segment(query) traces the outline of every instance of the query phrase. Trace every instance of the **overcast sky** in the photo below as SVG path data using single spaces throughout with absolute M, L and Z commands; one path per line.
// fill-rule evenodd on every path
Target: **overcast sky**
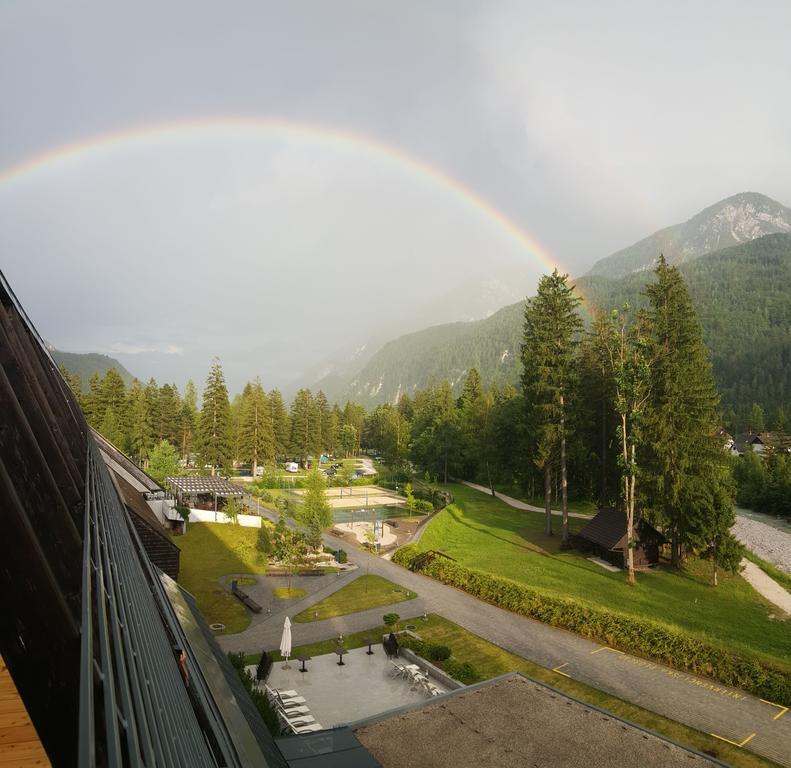
M 295 379 L 315 360 L 397 318 L 413 318 L 426 303 L 478 275 L 521 269 L 529 286 L 547 266 L 483 210 L 416 166 L 427 165 L 466 186 L 535 238 L 559 265 L 579 275 L 598 259 L 735 192 L 755 190 L 791 205 L 791 3 L 786 2 L 441 2 L 128 2 L 46 2 L 4 0 L 0 9 L 0 173 L 61 146 L 158 123 L 241 117 L 299 122 L 310 130 L 179 132 L 108 146 L 0 183 L 0 264 L 41 332 L 59 348 L 115 354 L 134 374 L 182 383 L 191 375 L 202 385 L 211 355 L 220 355 L 233 389 L 258 374 L 268 387 Z M 356 142 L 329 139 L 310 127 L 363 135 L 415 159 L 411 165 Z

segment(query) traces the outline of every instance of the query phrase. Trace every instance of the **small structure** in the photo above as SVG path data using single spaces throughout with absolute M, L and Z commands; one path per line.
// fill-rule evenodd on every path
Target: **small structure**
M 764 435 L 760 433 L 747 432 L 738 434 L 733 441 L 733 451 L 740 456 L 747 452 L 752 451 L 761 455 L 764 453 L 765 443 Z
M 174 492 L 178 499 L 179 505 L 185 504 L 194 509 L 218 510 L 218 498 L 223 500 L 219 507 L 221 509 L 226 499 L 231 498 L 243 498 L 245 492 L 240 487 L 221 477 L 209 476 L 180 476 L 166 478 L 165 484 Z
M 580 549 L 593 552 L 604 560 L 623 569 L 626 565 L 627 543 L 627 518 L 625 512 L 610 507 L 600 508 L 596 516 L 575 535 L 575 542 Z M 667 541 L 663 535 L 640 517 L 636 515 L 634 525 L 634 537 L 636 544 L 634 551 L 634 568 L 642 568 L 659 563 L 659 546 Z

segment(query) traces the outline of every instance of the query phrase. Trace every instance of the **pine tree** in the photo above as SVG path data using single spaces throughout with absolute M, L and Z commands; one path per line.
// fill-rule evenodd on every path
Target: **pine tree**
M 643 463 L 647 504 L 671 539 L 671 560 L 676 567 L 680 565 L 685 551 L 718 552 L 714 560 L 730 567 L 735 546 L 729 531 L 734 519 L 727 457 L 715 434 L 720 422 L 718 410 L 719 400 L 700 326 L 691 303 L 686 285 L 677 268 L 668 266 L 663 256 L 655 272 L 656 281 L 647 287 L 648 311 L 647 356 L 651 360 L 650 395 L 645 411 L 644 426 L 646 459 Z
M 198 419 L 197 404 L 197 391 L 194 383 L 190 378 L 185 387 L 185 392 L 180 411 L 179 418 L 180 443 L 182 459 L 186 462 L 193 447 L 193 440 Z
M 279 390 L 274 389 L 269 392 L 268 397 L 271 409 L 271 418 L 273 427 L 274 441 L 274 452 L 276 457 L 281 458 L 285 457 L 288 453 L 290 440 L 290 426 L 288 414 L 286 410 L 282 396 Z
M 104 414 L 102 406 L 101 379 L 97 372 L 93 372 L 88 379 L 88 391 L 82 395 L 82 406 L 87 422 L 92 426 L 98 429 Z
M 568 541 L 568 500 L 566 454 L 568 397 L 573 390 L 575 380 L 574 353 L 577 335 L 581 328 L 581 322 L 576 310 L 580 300 L 574 294 L 574 287 L 567 284 L 568 275 L 560 275 L 556 268 L 551 275 L 542 277 L 539 283 L 537 295 L 526 303 L 522 355 L 524 390 L 538 434 L 538 448 L 536 460 L 545 475 L 545 505 L 547 524 L 547 533 L 551 533 L 551 462 L 557 455 L 561 476 L 562 539 L 565 545 Z
M 149 416 L 152 433 L 154 438 L 157 442 L 164 439 L 163 430 L 163 426 L 161 417 L 160 398 L 159 388 L 156 381 L 152 377 L 144 388 L 144 395 Z
M 313 397 L 308 389 L 300 389 L 296 394 L 291 406 L 290 419 L 291 430 L 290 443 L 290 449 L 293 455 L 305 459 L 310 455 L 312 447 L 311 442 L 312 433 L 311 428 L 311 420 L 313 408 Z
M 333 424 L 332 411 L 325 395 L 320 389 L 315 398 L 319 421 L 321 438 L 320 443 L 320 452 L 331 452 L 336 438 L 333 432 Z
M 78 374 L 70 372 L 63 364 L 59 364 L 58 368 L 61 375 L 78 401 L 81 402 L 82 396 L 82 382 L 80 377 Z
M 198 437 L 200 457 L 203 464 L 210 464 L 214 476 L 217 467 L 224 467 L 229 464 L 231 457 L 231 422 L 230 405 L 223 373 L 219 359 L 214 357 L 207 379 L 203 395 L 203 402 L 198 425 Z
M 165 384 L 159 389 L 158 408 L 158 414 L 160 422 L 159 429 L 162 438 L 168 441 L 175 446 L 180 445 L 181 431 L 181 402 L 176 385 Z
M 253 478 L 257 477 L 257 468 L 261 463 L 274 461 L 274 447 L 275 443 L 273 430 L 271 406 L 258 378 L 246 390 L 246 394 L 243 398 L 239 429 L 239 458 L 252 464 Z
M 151 422 L 151 417 L 145 392 L 139 380 L 134 379 L 127 395 L 127 404 L 126 408 L 127 416 L 127 448 L 137 460 L 139 464 L 143 465 L 153 444 L 153 436 Z

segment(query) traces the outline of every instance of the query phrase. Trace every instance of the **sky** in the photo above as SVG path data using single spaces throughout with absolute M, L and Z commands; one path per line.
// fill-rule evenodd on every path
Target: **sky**
M 0 8 L 0 266 L 43 336 L 60 349 L 111 353 L 138 376 L 182 384 L 190 376 L 201 385 L 213 355 L 221 357 L 232 391 L 251 378 L 286 388 L 335 350 L 361 344 L 382 327 L 412 329 L 441 320 L 468 319 L 464 287 L 484 278 L 504 274 L 503 304 L 528 291 L 553 264 L 577 276 L 595 261 L 738 191 L 757 191 L 791 205 L 790 3 L 786 2 L 471 2 L 149 2 L 121 3 L 5 0 Z M 439 302 L 445 315 L 430 313 Z

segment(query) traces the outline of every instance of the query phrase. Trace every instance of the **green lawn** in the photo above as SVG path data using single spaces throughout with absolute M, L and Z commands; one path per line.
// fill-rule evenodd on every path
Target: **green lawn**
M 186 535 L 174 537 L 174 541 L 181 548 L 179 583 L 196 598 L 200 610 L 207 622 L 225 624 L 227 633 L 236 633 L 246 629 L 250 621 L 248 611 L 218 581 L 221 576 L 243 573 L 264 573 L 266 569 L 266 556 L 258 547 L 259 529 L 242 527 L 237 525 L 205 523 L 189 523 Z
M 284 599 L 284 600 L 297 598 L 305 596 L 306 592 L 302 589 L 297 587 L 279 587 L 272 590 L 274 596 L 280 599 Z
M 722 574 L 718 588 L 709 587 L 710 564 L 693 559 L 681 573 L 666 568 L 638 574 L 636 587 L 628 587 L 624 573 L 608 573 L 576 552 L 559 552 L 559 534 L 548 538 L 543 532 L 544 518 L 540 514 L 515 510 L 498 500 L 462 485 L 451 485 L 456 503 L 437 514 L 429 524 L 419 543 L 420 550 L 438 549 L 457 559 L 461 564 L 524 583 L 547 594 L 573 598 L 595 606 L 648 618 L 749 655 L 762 655 L 787 668 L 791 650 L 790 623 L 767 618 L 777 610 L 762 598 L 739 576 Z M 585 521 L 571 518 L 571 530 L 579 528 Z
M 382 577 L 375 575 L 364 575 L 294 617 L 294 622 L 303 623 L 322 620 L 408 600 L 415 598 L 418 595 Z

